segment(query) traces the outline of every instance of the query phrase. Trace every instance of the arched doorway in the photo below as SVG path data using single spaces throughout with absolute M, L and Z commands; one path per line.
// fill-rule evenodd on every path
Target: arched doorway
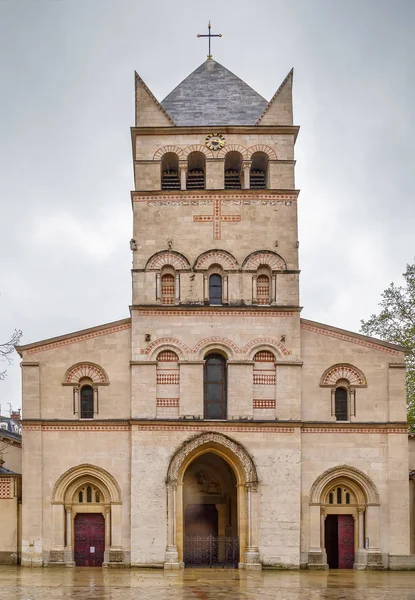
M 102 468 L 89 464 L 84 464 L 69 469 L 56 482 L 52 495 L 52 542 L 49 563 L 64 563 L 69 566 L 101 566 L 106 563 L 122 563 L 124 559 L 121 537 L 121 510 L 122 506 L 120 488 L 112 475 Z
M 187 467 L 183 480 L 184 545 L 184 563 L 188 566 L 194 565 L 211 566 L 237 566 L 239 562 L 239 548 L 237 514 L 237 497 L 236 478 L 231 466 L 222 458 L 213 452 L 208 452 L 199 456 Z
M 368 568 L 373 569 L 382 568 L 382 559 L 380 551 L 379 526 L 379 496 L 373 483 L 365 473 L 353 467 L 343 465 L 330 469 L 318 477 L 310 490 L 310 544 L 308 568 L 361 569 Z
M 237 534 L 222 537 L 236 537 L 238 566 L 247 569 L 261 569 L 258 547 L 258 480 L 255 466 L 251 457 L 241 444 L 220 433 L 208 432 L 196 436 L 184 442 L 171 459 L 167 475 L 167 544 L 164 568 L 169 569 L 176 569 L 185 567 L 186 537 L 195 537 L 203 532 L 209 535 L 226 533 Z M 217 550 L 219 558 L 219 552 L 225 553 L 226 549 Z M 197 523 L 199 515 L 201 523 Z

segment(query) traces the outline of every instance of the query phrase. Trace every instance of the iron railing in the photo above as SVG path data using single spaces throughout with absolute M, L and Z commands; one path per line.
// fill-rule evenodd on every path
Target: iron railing
M 207 536 L 185 536 L 184 543 L 184 561 L 186 566 L 206 566 L 210 567 L 219 566 L 224 566 L 237 567 L 239 559 L 239 541 L 237 537 L 214 536 L 211 535 Z

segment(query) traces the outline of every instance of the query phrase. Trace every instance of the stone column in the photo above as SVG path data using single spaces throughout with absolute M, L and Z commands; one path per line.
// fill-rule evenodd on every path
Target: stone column
M 111 545 L 111 508 L 109 505 L 105 506 L 105 549 L 108 549 Z
M 186 161 L 182 162 L 179 162 L 180 182 L 181 186 L 181 190 L 186 190 L 187 170 L 188 166 Z
M 222 303 L 228 303 L 229 299 L 228 292 L 228 276 L 226 275 L 224 276 L 223 277 L 223 286 Z
M 164 567 L 166 569 L 179 569 L 180 565 L 178 557 L 178 552 L 176 542 L 176 504 L 177 480 L 167 482 L 167 542 Z
M 326 517 L 325 510 L 321 508 L 320 513 L 320 546 L 321 550 L 325 550 L 325 521 Z
M 253 275 L 252 280 L 252 304 L 257 304 L 257 275 Z
M 116 549 L 122 549 L 122 504 L 111 504 L 111 516 L 110 520 L 111 532 L 110 536 L 111 542 L 111 548 Z
M 161 278 L 160 273 L 156 273 L 156 300 L 160 300 L 161 298 Z
M 272 273 L 271 278 L 271 304 L 275 305 L 276 303 L 277 305 L 277 275 L 274 273 Z
M 358 512 L 358 544 L 359 550 L 363 550 L 364 548 L 364 509 L 359 507 Z
M 244 189 L 250 189 L 250 177 L 251 161 L 243 161 L 243 165 L 244 185 L 243 184 Z
M 258 489 L 256 483 L 248 482 L 245 484 L 247 496 L 247 546 L 245 556 L 245 568 L 248 570 L 259 570 L 262 568 L 260 560 L 258 545 Z
M 52 525 L 53 529 L 52 538 L 52 546 L 51 548 L 49 562 L 54 563 L 64 563 L 65 537 L 65 515 L 64 506 L 61 504 L 52 504 Z
M 308 559 L 308 569 L 313 570 L 324 570 L 328 569 L 327 560 L 327 556 L 325 550 L 324 532 L 326 515 L 324 510 L 318 505 L 310 505 L 309 522 L 309 533 L 310 537 Z
M 180 275 L 181 274 L 177 273 L 175 275 L 175 303 L 178 304 L 179 304 L 180 300 Z
M 203 275 L 204 287 L 204 301 L 205 303 L 209 303 L 209 282 L 208 275 L 206 274 Z
M 72 516 L 72 506 L 65 506 L 66 514 L 66 544 L 64 554 L 65 562 L 67 566 L 74 566 L 73 548 L 72 541 L 72 525 L 73 521 Z

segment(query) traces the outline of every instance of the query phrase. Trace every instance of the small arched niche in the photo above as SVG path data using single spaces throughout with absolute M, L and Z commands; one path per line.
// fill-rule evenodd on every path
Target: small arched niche
M 225 170 L 224 179 L 225 189 L 241 189 L 242 185 L 241 179 L 242 175 L 242 162 L 243 158 L 241 153 L 236 151 L 231 151 L 226 154 L 225 161 Z
M 187 183 L 186 187 L 188 190 L 205 189 L 205 156 L 202 152 L 194 151 L 189 154 L 188 157 Z
M 255 152 L 252 156 L 252 161 L 250 173 L 250 189 L 263 189 L 267 188 L 268 168 L 269 158 L 267 154 L 263 152 Z
M 161 186 L 162 190 L 180 190 L 179 167 L 179 157 L 174 153 L 170 152 L 163 155 L 161 163 Z

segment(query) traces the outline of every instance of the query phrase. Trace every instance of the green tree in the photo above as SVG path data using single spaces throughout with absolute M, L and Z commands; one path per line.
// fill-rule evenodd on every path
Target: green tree
M 415 264 L 407 264 L 404 275 L 404 285 L 398 287 L 393 283 L 381 294 L 380 313 L 371 315 L 367 321 L 361 320 L 361 331 L 365 334 L 374 336 L 384 340 L 404 346 L 407 350 L 406 360 L 407 368 L 406 382 L 407 386 L 407 398 L 408 418 L 411 428 L 415 430 Z

